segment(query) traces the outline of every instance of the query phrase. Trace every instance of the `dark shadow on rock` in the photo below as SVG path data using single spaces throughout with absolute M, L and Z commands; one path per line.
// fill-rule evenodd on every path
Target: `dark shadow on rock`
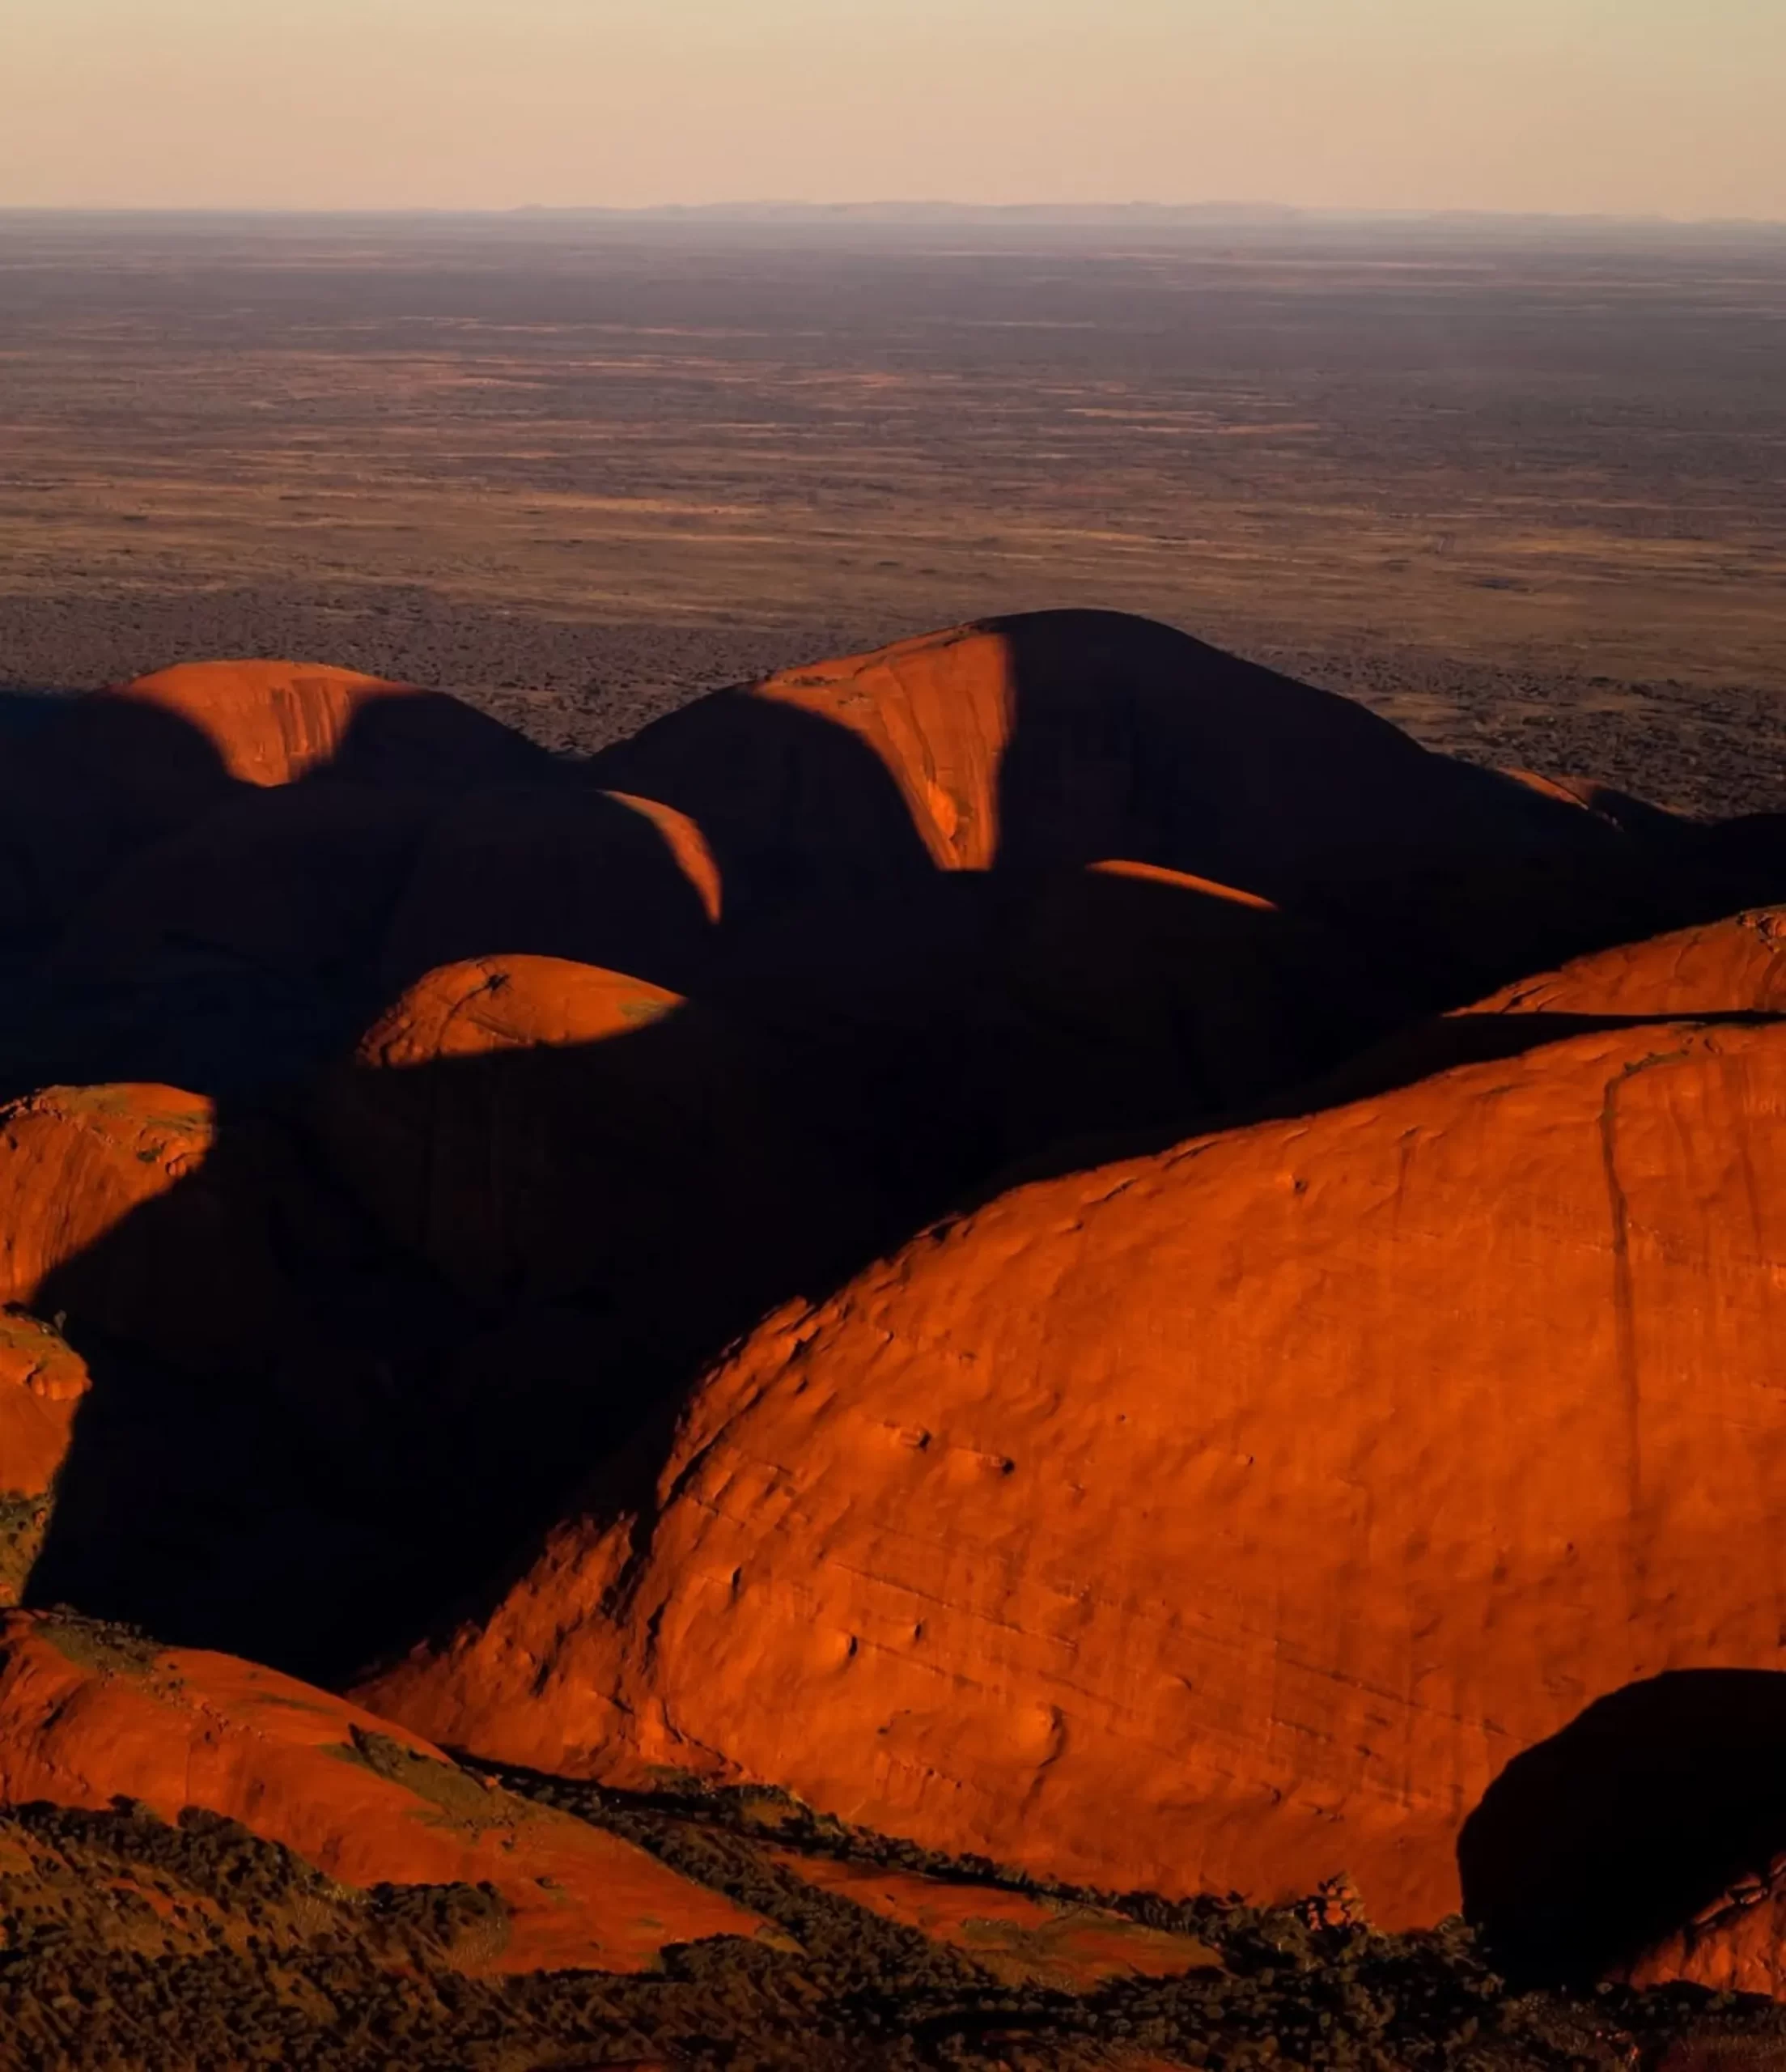
M 726 691 L 579 768 L 509 750 L 418 699 L 375 700 L 354 717 L 337 762 L 269 795 L 230 785 L 207 813 L 136 852 L 128 881 L 91 897 L 57 947 L 63 1021 L 45 1017 L 40 1054 L 87 1078 L 164 1077 L 218 1099 L 216 1145 L 201 1169 L 132 1214 L 32 1294 L 94 1368 L 31 1596 L 141 1622 L 170 1641 L 224 1646 L 328 1683 L 406 1643 L 482 1590 L 568 1507 L 601 1502 L 590 1475 L 630 1444 L 659 1460 L 674 1408 L 706 1361 L 778 1304 L 817 1297 L 1000 1176 L 1126 1132 L 1155 1145 L 1272 1109 L 1467 985 L 1538 940 L 1572 953 L 1666 924 L 1632 844 L 1584 813 L 1432 757 L 1356 708 L 1131 620 L 1074 614 L 1012 624 L 1015 728 L 1000 787 L 1001 842 L 991 870 L 940 870 L 885 763 L 847 726 L 783 703 Z M 600 1043 L 490 1051 L 395 1069 L 345 1061 L 353 1038 L 424 959 L 526 952 L 659 965 L 683 1007 Z M 1472 940 L 1457 884 L 1432 872 L 1434 827 L 1479 847 L 1505 807 L 1532 895 L 1486 954 Z M 717 864 L 723 906 L 713 926 L 655 830 L 597 787 L 654 798 L 696 822 Z M 1117 857 L 1282 895 L 1278 911 L 1187 883 L 1085 868 Z M 1592 868 L 1625 888 L 1601 904 L 1541 899 L 1546 874 Z M 581 877 L 528 856 L 533 824 L 589 864 Z M 1177 675 L 1163 692 L 1142 680 L 1164 639 Z M 1395 825 L 1394 769 L 1427 800 Z M 481 877 L 479 813 L 508 864 Z M 1555 1040 L 1558 1017 L 1529 1017 L 1509 1042 Z M 1344 868 L 1323 868 L 1320 841 L 1349 844 Z M 1348 801 L 1348 755 L 1374 774 Z M 414 894 L 411 946 L 392 949 Z
M 431 969 L 493 953 L 545 956 L 603 966 L 685 995 L 702 985 L 715 954 L 717 932 L 696 885 L 684 873 L 664 837 L 646 817 L 587 783 L 569 781 L 562 771 L 523 782 L 481 784 L 460 792 L 432 817 L 386 928 L 375 966 L 379 991 L 387 1002 Z
M 1746 1871 L 1763 1872 L 1786 1844 L 1786 1674 L 1733 1670 L 1670 1671 L 1599 1699 L 1559 1734 L 1514 1758 L 1463 1825 L 1457 1853 L 1466 1917 L 1481 1930 L 1494 1960 L 1518 1984 L 1588 1984 L 1682 1926 Z
M 655 798 L 686 814 L 700 826 L 719 867 L 728 929 L 743 930 L 798 906 L 885 899 L 927 881 L 935 869 L 885 765 L 846 728 L 740 688 L 720 691 L 655 722 L 632 739 L 601 752 L 588 766 L 594 779 L 609 790 Z
M 1528 847 L 1552 855 L 1608 849 L 1618 837 L 1578 809 L 1537 795 L 1511 779 L 1432 753 L 1364 707 L 1212 648 L 1165 626 L 1113 612 L 1041 612 L 988 622 L 1008 647 L 1014 711 L 999 779 L 999 867 L 1016 869 L 1133 856 L 1288 903 L 1305 897 L 1311 876 L 1369 877 Z

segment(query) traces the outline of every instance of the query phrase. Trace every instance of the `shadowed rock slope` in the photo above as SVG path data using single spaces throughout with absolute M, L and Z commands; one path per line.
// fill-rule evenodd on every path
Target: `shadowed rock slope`
M 715 694 L 587 762 L 553 758 L 447 697 L 307 664 L 196 664 L 22 716 L 0 770 L 0 1964 L 20 2064 L 85 2063 L 70 2006 L 111 2023 L 92 2062 L 693 2066 L 1624 2064 L 1712 2021 L 1760 2036 L 1773 2016 L 1707 2007 L 1703 1987 L 1775 1991 L 1786 1797 L 1720 1783 L 1777 1768 L 1779 1398 L 1781 1050 L 1773 903 L 1786 898 L 1786 822 L 1693 822 L 1598 787 L 1466 768 L 1340 699 L 1120 614 L 1055 612 L 960 628 Z M 1521 1999 L 1445 1913 L 1461 1904 Z

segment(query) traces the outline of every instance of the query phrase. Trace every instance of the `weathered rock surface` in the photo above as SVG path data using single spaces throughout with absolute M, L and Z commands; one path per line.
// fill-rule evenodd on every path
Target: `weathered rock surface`
M 130 1213 L 197 1170 L 212 1145 L 214 1115 L 208 1100 L 159 1085 L 49 1088 L 0 1108 L 0 1303 L 29 1306 L 51 1272 L 78 1257 Z
M 475 1965 L 494 1972 L 584 1968 L 630 1972 L 650 1967 L 667 1944 L 716 1934 L 754 1934 L 758 1922 L 719 1895 L 685 1881 L 621 1839 L 483 1784 L 418 1739 L 321 1691 L 234 1658 L 194 1650 L 170 1650 L 62 1614 L 11 1613 L 0 1620 L 0 1802 L 38 1800 L 99 1811 L 123 1794 L 169 1821 L 194 1805 L 237 1820 L 262 1838 L 282 1844 L 328 1875 L 352 1886 L 491 1884 L 507 1915 Z
M 562 958 L 525 954 L 473 959 L 434 969 L 407 990 L 366 1034 L 358 1047 L 358 1063 L 379 1071 L 414 1068 L 503 1050 L 590 1043 L 647 1026 L 681 1004 L 681 996 L 628 974 Z
M 1591 1035 L 1329 1112 L 1189 1143 L 1167 1154 L 1021 1189 L 921 1238 L 828 1302 L 780 1313 L 700 1385 L 643 1508 L 571 1520 L 488 1619 L 371 1680 L 361 1696 L 424 1733 L 515 1762 L 619 1781 L 665 1764 L 787 1786 L 821 1808 L 924 1841 L 1108 1885 L 1290 1893 L 1350 1871 L 1381 1922 L 1430 1921 L 1456 1905 L 1458 1828 L 1503 1764 L 1605 1692 L 1672 1666 L 1777 1664 L 1786 1584 L 1755 1554 L 1786 1496 L 1786 1412 L 1774 1383 L 1786 1200 L 1772 1153 L 1786 1097 L 1786 1029 L 1653 1025 Z
M 1706 1014 L 1786 1013 L 1786 910 L 1770 906 L 1583 956 L 1556 970 L 1515 982 L 1466 1010 L 1471 1015 L 1520 1013 L 1666 1018 Z
M 1751 1875 L 1699 1910 L 1694 1918 L 1644 1951 L 1633 1963 L 1618 1968 L 1618 1976 L 1639 1988 L 1687 1983 L 1717 1993 L 1786 1997 L 1786 1861 Z
M 1167 1976 L 1222 1966 L 1220 1954 L 1189 1935 L 1151 1929 L 1099 1906 L 1050 1900 L 1012 1890 L 812 1854 L 779 1850 L 769 1860 L 807 1882 L 965 1954 L 1000 1981 L 1012 1985 L 1041 1984 L 1069 1991 L 1086 1991 L 1112 1976 Z
M 731 891 L 749 904 L 818 889 L 859 891 L 939 870 L 1049 868 L 1127 856 L 1265 895 L 1300 884 L 1316 863 L 1374 868 L 1382 857 L 1593 845 L 1596 831 L 1575 804 L 1538 796 L 1514 780 L 1433 755 L 1358 705 L 1220 652 L 1162 625 L 1117 613 L 1043 612 L 956 628 L 863 654 L 783 671 L 747 689 L 709 696 L 596 759 L 604 782 L 676 806 L 700 825 Z
M 19 1310 L 0 1310 L 0 1606 L 17 1603 L 48 1530 L 54 1483 L 69 1450 L 75 1416 L 91 1384 L 85 1363 L 51 1327 Z
M 284 785 L 334 758 L 356 714 L 371 700 L 416 694 L 415 687 L 325 664 L 275 660 L 220 660 L 181 664 L 135 680 L 107 694 L 108 698 L 150 706 L 175 718 L 210 744 L 231 778 L 261 787 Z

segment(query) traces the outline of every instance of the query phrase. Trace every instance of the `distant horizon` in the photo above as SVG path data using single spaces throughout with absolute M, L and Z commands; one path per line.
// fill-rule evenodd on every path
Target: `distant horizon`
M 93 210 L 507 213 L 520 207 L 630 211 L 765 206 L 765 197 L 795 197 L 816 211 L 941 194 L 970 208 L 1114 208 L 1146 196 L 1266 197 L 1258 206 L 1336 212 L 1711 222 L 1786 220 L 1786 130 L 1777 105 L 1786 72 L 1786 6 L 1779 0 L 10 0 L 4 32 L 8 121 L 0 130 L 0 204 Z
M 504 219 L 516 218 L 592 219 L 633 221 L 691 218 L 751 224 L 815 219 L 918 227 L 939 220 L 1023 220 L 1045 225 L 1146 220 L 1240 226 L 1291 223 L 1544 224 L 1687 229 L 1786 230 L 1786 214 L 1673 214 L 1656 211 L 1346 206 L 1236 201 L 1014 202 L 995 202 L 896 198 L 825 202 L 766 197 L 753 200 L 677 201 L 632 204 L 521 202 L 498 206 L 364 203 L 325 206 L 218 204 L 0 203 L 0 216 L 29 216 L 311 219 Z

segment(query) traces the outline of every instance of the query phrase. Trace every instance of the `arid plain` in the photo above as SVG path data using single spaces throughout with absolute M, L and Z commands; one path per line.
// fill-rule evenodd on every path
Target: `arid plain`
M 1363 698 L 1435 745 L 1560 774 L 1585 770 L 1678 806 L 1724 811 L 1775 803 L 1786 660 L 1786 236 L 1766 231 L 1275 220 L 1115 224 L 634 222 L 537 214 L 500 219 L 102 219 L 0 214 L 0 681 L 78 687 L 202 655 L 298 655 L 460 689 L 549 742 L 590 748 L 702 687 L 988 612 L 1081 603 L 1144 612 Z

